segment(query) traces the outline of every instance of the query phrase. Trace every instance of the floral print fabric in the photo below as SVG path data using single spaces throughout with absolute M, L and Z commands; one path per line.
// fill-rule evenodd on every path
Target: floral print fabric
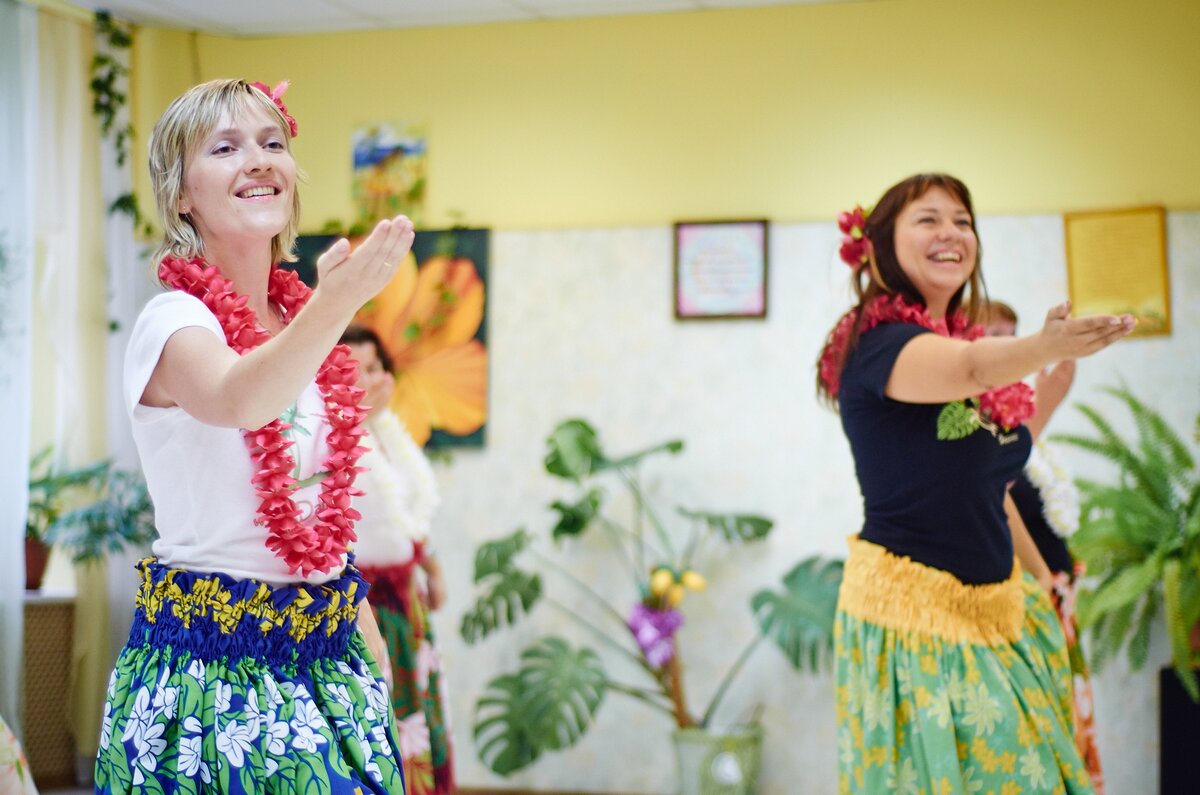
M 1071 672 L 1061 627 L 1047 594 L 1028 575 L 1010 580 L 1023 599 L 1024 624 L 1016 639 L 972 642 L 864 619 L 839 604 L 836 628 L 839 793 L 897 793 L 901 795 L 1026 795 L 1046 793 L 1077 795 L 1094 792 L 1086 768 L 1076 748 L 1072 731 Z M 889 554 L 884 571 L 917 582 L 945 573 Z M 940 591 L 926 591 L 925 611 L 944 599 L 956 599 Z M 864 558 L 853 545 L 846 569 L 861 565 Z
M 436 649 L 426 596 L 414 574 L 417 567 L 415 560 L 407 564 L 385 567 L 362 567 L 362 573 L 371 584 L 372 603 L 381 633 L 387 645 L 393 676 L 391 702 L 406 774 L 406 785 L 409 795 L 447 795 L 454 792 L 452 748 L 441 683 L 441 660 Z
M 130 640 L 119 657 L 108 690 L 95 775 L 96 793 L 272 793 L 306 795 L 377 793 L 404 795 L 402 764 L 389 709 L 387 690 L 354 622 L 339 618 L 347 604 L 354 608 L 366 593 L 365 583 L 352 567 L 339 579 L 321 586 L 270 586 L 256 582 L 182 572 L 143 561 L 143 594 L 162 593 L 149 611 L 141 598 Z M 275 612 L 245 609 L 248 602 L 234 593 L 246 583 L 244 591 L 264 597 Z M 165 581 L 173 585 L 164 592 L 154 586 Z M 192 631 L 179 631 L 184 620 Z
M 0 795 L 37 795 L 37 790 L 32 779 L 30 771 L 19 742 L 6 723 L 0 717 Z

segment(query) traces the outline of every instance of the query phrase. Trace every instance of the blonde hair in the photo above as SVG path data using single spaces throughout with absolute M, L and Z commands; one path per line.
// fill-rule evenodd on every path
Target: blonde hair
M 187 216 L 179 212 L 178 205 L 182 198 L 186 164 L 201 143 L 216 128 L 225 114 L 232 118 L 252 107 L 265 111 L 277 121 L 284 133 L 284 144 L 290 153 L 289 123 L 271 98 L 241 79 L 219 79 L 197 85 L 175 99 L 164 112 L 155 125 L 149 140 L 149 170 L 156 207 L 163 227 L 163 237 L 154 254 L 155 264 L 165 256 L 190 257 L 204 254 L 203 240 Z M 293 190 L 292 212 L 288 224 L 271 242 L 272 262 L 296 260 L 292 252 L 299 229 L 300 205 L 298 191 Z

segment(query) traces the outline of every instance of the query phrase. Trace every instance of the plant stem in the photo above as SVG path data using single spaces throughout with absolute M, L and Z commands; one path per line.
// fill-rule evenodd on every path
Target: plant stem
M 759 633 L 747 646 L 724 677 L 703 715 L 700 722 L 701 728 L 707 728 L 715 711 L 735 677 L 765 636 Z
M 590 631 L 603 641 L 621 654 L 630 659 L 649 672 L 652 676 L 656 676 L 655 672 L 641 655 L 632 651 L 618 643 L 613 638 L 590 621 L 571 608 L 549 596 L 543 596 L 547 603 L 561 610 Z
M 695 723 L 687 709 L 682 676 L 682 666 L 680 660 L 680 653 L 677 644 L 675 652 L 666 666 L 666 672 L 669 683 L 670 696 L 674 705 L 674 714 L 678 728 L 682 729 L 692 727 Z
M 663 694 L 611 681 L 609 681 L 606 686 L 611 689 L 637 699 L 662 712 L 674 718 L 674 712 L 670 706 L 654 699 Z
M 665 550 L 673 562 L 676 558 L 674 548 L 664 526 L 648 502 L 635 475 L 623 468 L 619 471 L 633 493 L 640 510 L 644 511 L 654 527 Z
M 597 521 L 613 535 L 613 542 L 619 550 L 621 555 L 631 574 L 635 587 L 640 590 L 642 583 L 640 568 L 634 561 L 621 536 L 625 529 L 603 517 L 596 517 Z
M 617 620 L 623 628 L 627 627 L 625 618 L 602 596 L 586 583 L 577 577 L 566 568 L 541 553 L 536 549 L 531 547 L 526 550 L 544 565 L 554 570 L 587 594 L 604 609 L 606 613 Z

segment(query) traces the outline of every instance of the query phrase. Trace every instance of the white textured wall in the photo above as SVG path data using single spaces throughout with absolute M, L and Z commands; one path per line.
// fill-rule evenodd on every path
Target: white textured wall
M 560 419 L 580 415 L 595 424 L 609 450 L 619 452 L 676 436 L 687 440 L 686 452 L 647 469 L 651 488 L 666 504 L 757 512 L 776 519 L 777 529 L 766 543 L 708 563 L 712 588 L 687 602 L 688 625 L 682 631 L 690 699 L 702 704 L 752 632 L 748 596 L 777 580 L 798 559 L 817 552 L 840 555 L 862 516 L 850 457 L 836 417 L 816 403 L 812 367 L 824 335 L 849 300 L 845 269 L 836 258 L 833 224 L 776 225 L 771 229 L 769 315 L 765 321 L 676 322 L 671 307 L 671 228 L 495 233 L 493 241 L 489 306 L 491 412 L 486 449 L 455 453 L 452 463 L 439 466 L 444 501 L 434 531 L 450 584 L 450 603 L 435 617 L 449 678 L 459 781 L 465 786 L 498 786 L 622 793 L 669 793 L 674 779 L 668 719 L 618 695 L 609 696 L 590 735 L 576 748 L 549 756 L 504 783 L 478 762 L 470 731 L 474 703 L 489 678 L 514 668 L 519 650 L 544 627 L 569 631 L 545 604 L 525 626 L 469 648 L 458 637 L 458 623 L 471 598 L 471 563 L 476 544 L 523 526 L 544 535 L 554 521 L 547 504 L 567 491 L 541 469 L 546 434 Z M 1131 340 L 1081 366 L 1073 395 L 1116 410 L 1094 387 L 1124 379 L 1181 427 L 1191 430 L 1200 392 L 1200 213 L 1172 214 L 1169 221 L 1174 332 L 1170 338 Z M 831 678 L 794 674 L 774 646 L 763 646 L 725 702 L 724 718 L 732 721 L 757 702 L 765 705 L 764 795 L 835 792 L 834 719 Z M 1014 304 L 1031 332 L 1046 309 L 1067 293 L 1061 221 L 1057 216 L 982 218 L 985 272 L 992 295 Z M 1096 681 L 1100 744 L 1112 795 L 1143 794 L 1157 781 L 1157 690 L 1152 670 L 1132 674 L 1116 664 Z M 633 599 L 625 572 L 609 569 L 597 542 L 574 557 L 602 591 Z M 1069 406 L 1052 424 L 1051 430 L 1085 430 Z M 1098 474 L 1093 463 L 1064 450 L 1076 472 Z M 569 589 L 551 581 L 555 595 L 570 596 Z M 1155 644 L 1155 660 L 1166 659 L 1162 643 Z

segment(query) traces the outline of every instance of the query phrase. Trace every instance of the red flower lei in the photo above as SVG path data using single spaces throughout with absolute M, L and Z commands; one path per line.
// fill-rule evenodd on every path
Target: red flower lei
M 285 562 L 291 574 L 299 571 L 306 579 L 313 571 L 328 573 L 341 564 L 341 557 L 356 538 L 354 522 L 362 517 L 351 505 L 352 498 L 363 493 L 352 485 L 359 470 L 355 463 L 366 450 L 357 443 L 365 432 L 361 425 L 367 413 L 358 405 L 366 391 L 357 386 L 357 366 L 346 345 L 336 345 L 320 367 L 315 380 L 324 402 L 330 429 L 326 440 L 331 453 L 322 464 L 325 472 L 314 521 L 306 525 L 299 520 L 299 509 L 290 495 L 297 482 L 291 473 L 296 462 L 287 449 L 294 444 L 283 435 L 291 426 L 277 418 L 259 429 L 242 431 L 253 462 L 259 469 L 250 481 L 261 501 L 254 523 L 268 528 L 266 546 Z M 270 339 L 270 334 L 258 324 L 255 312 L 246 306 L 247 298 L 236 293 L 231 282 L 200 256 L 189 260 L 167 257 L 160 263 L 159 276 L 164 283 L 200 299 L 219 320 L 230 347 L 241 356 Z M 286 323 L 303 307 L 312 293 L 293 272 L 276 267 L 270 273 L 267 297 L 283 310 Z
M 832 397 L 836 398 L 839 390 L 840 375 L 851 333 L 857 324 L 861 335 L 881 324 L 890 323 L 906 323 L 920 326 L 943 336 L 973 341 L 984 335 L 984 327 L 971 323 L 964 313 L 958 312 L 948 318 L 932 319 L 927 308 L 910 304 L 900 294 L 879 296 L 864 308 L 860 322 L 858 309 L 852 309 L 843 315 L 830 334 L 819 363 L 819 376 Z M 1032 389 L 1022 381 L 986 391 L 979 398 L 980 411 L 986 418 L 1008 430 L 1015 428 L 1034 415 L 1035 408 Z

